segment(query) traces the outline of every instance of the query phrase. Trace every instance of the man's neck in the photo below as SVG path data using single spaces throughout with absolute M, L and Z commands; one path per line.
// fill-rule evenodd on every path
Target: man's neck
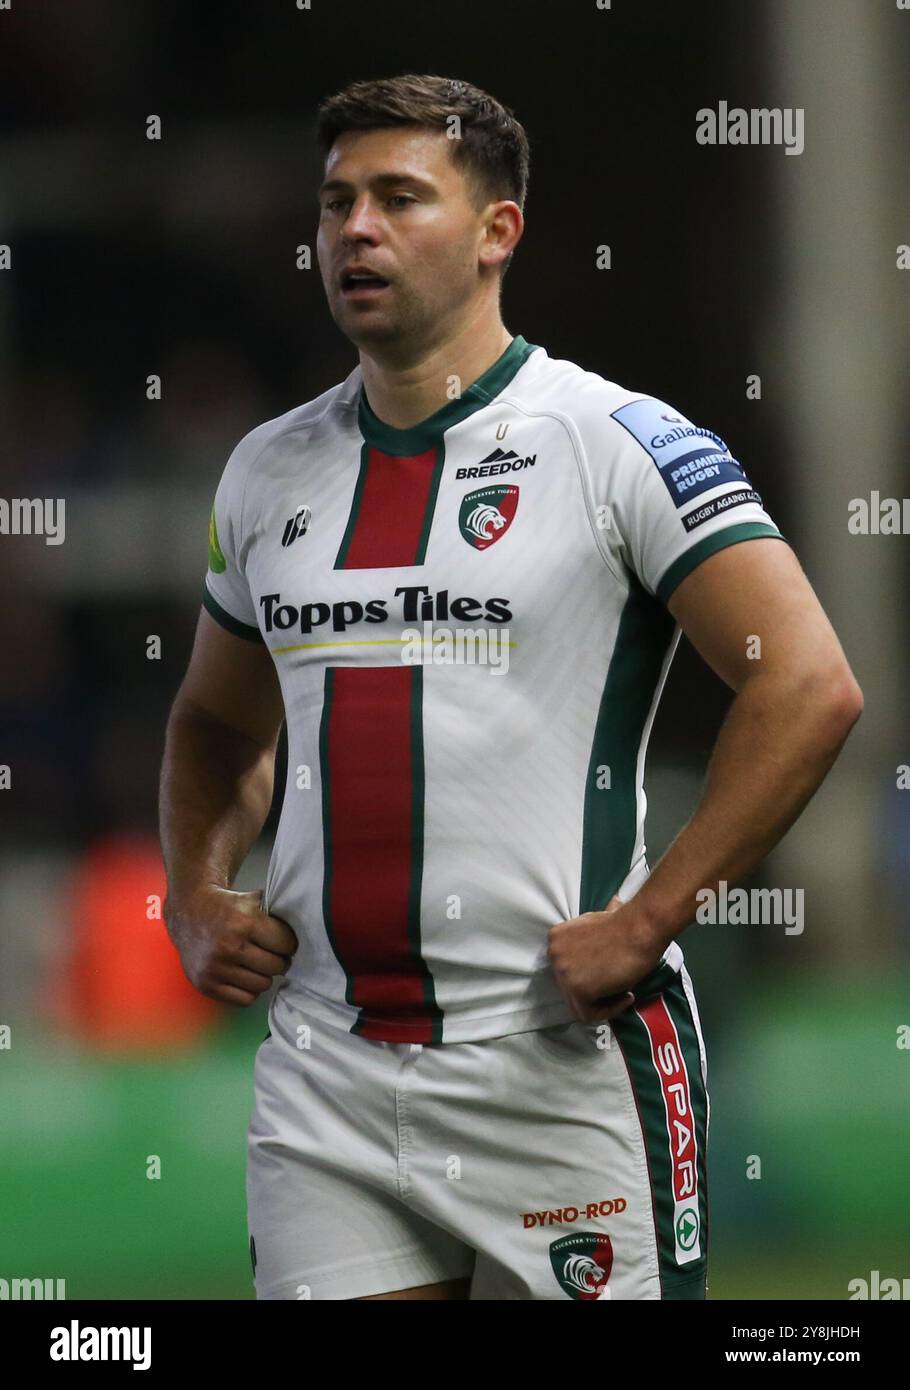
M 415 361 L 402 366 L 379 360 L 361 349 L 360 362 L 367 398 L 374 414 L 384 423 L 394 428 L 407 429 L 419 424 L 466 390 L 505 352 L 513 338 L 497 315 L 484 329 L 473 323 L 442 344 L 430 348 Z

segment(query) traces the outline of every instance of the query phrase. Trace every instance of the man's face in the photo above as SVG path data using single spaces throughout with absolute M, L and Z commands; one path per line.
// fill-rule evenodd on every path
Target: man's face
M 478 252 L 484 240 L 482 213 L 471 200 L 471 187 L 452 159 L 451 143 L 443 131 L 415 126 L 345 132 L 335 141 L 327 159 L 324 182 L 319 192 L 320 216 L 316 251 L 330 309 L 341 331 L 358 346 L 394 344 L 407 351 L 439 339 L 441 326 L 480 291 Z M 379 280 L 348 278 L 350 269 L 372 272 Z

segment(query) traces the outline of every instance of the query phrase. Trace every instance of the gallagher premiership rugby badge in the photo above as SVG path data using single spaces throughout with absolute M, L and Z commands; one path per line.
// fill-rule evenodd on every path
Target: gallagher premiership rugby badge
M 605 1234 L 580 1232 L 558 1238 L 550 1246 L 550 1259 L 555 1276 L 566 1294 L 573 1299 L 589 1300 L 605 1300 L 611 1297 L 608 1282 L 613 1263 L 613 1251 L 610 1237 Z
M 482 550 L 490 546 L 508 530 L 517 510 L 519 491 L 518 486 L 505 484 L 475 490 L 465 495 L 462 500 L 459 515 L 459 525 L 462 536 L 475 548 Z

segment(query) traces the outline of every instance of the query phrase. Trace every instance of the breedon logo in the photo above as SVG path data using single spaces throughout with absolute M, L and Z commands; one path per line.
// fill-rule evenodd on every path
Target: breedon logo
M 564 1236 L 551 1243 L 549 1251 L 553 1271 L 564 1292 L 572 1298 L 590 1301 L 610 1299 L 608 1283 L 613 1264 L 613 1251 L 610 1237 L 606 1234 L 579 1232 Z
M 517 510 L 519 491 L 518 486 L 505 484 L 475 490 L 465 495 L 462 500 L 459 515 L 459 525 L 462 537 L 477 549 L 482 550 L 495 543 L 509 528 Z

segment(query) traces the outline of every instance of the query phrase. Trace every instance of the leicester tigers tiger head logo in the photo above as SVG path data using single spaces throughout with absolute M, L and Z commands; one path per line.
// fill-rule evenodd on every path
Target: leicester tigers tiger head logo
M 494 531 L 502 529 L 506 524 L 506 519 L 497 508 L 487 503 L 477 505 L 469 514 L 466 520 L 466 528 L 474 536 L 484 540 L 492 540 Z
M 490 546 L 508 530 L 517 510 L 519 490 L 516 485 L 504 484 L 475 490 L 465 495 L 462 500 L 459 515 L 459 525 L 462 536 L 476 549 L 483 550 Z
M 549 1253 L 553 1272 L 568 1297 L 585 1301 L 610 1299 L 608 1283 L 613 1264 L 613 1252 L 611 1238 L 603 1233 L 578 1232 L 559 1238 L 551 1244 Z

